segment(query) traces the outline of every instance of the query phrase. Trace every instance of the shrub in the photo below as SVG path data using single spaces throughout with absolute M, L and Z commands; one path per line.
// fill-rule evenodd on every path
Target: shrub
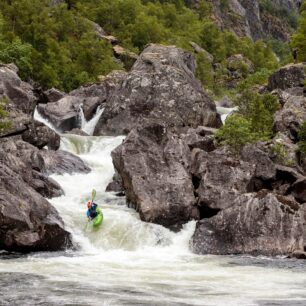
M 6 110 L 5 109 L 7 101 L 7 99 L 5 98 L 1 98 L 0 101 L 0 134 L 1 134 L 11 127 L 11 123 L 7 118 L 8 114 Z

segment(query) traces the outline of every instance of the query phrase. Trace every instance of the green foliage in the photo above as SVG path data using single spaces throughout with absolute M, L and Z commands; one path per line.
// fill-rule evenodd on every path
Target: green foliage
M 299 149 L 302 153 L 306 153 L 306 121 L 301 125 L 298 135 L 298 143 Z
M 12 61 L 17 64 L 24 79 L 32 79 L 38 82 L 44 87 L 57 87 L 62 90 L 69 91 L 84 83 L 96 81 L 99 75 L 104 75 L 115 69 L 122 68 L 114 61 L 110 44 L 98 39 L 95 33 L 91 20 L 102 26 L 105 31 L 117 37 L 123 46 L 135 52 L 140 52 L 149 43 L 174 44 L 184 49 L 191 50 L 189 42 L 193 41 L 213 55 L 215 62 L 221 64 L 215 73 L 204 56 L 198 56 L 198 75 L 204 86 L 212 90 L 215 94 L 220 92 L 226 66 L 226 59 L 231 55 L 240 53 L 254 64 L 256 72 L 266 69 L 270 71 L 276 68 L 278 64 L 270 46 L 260 41 L 253 43 L 249 38 L 239 38 L 231 32 L 226 30 L 221 30 L 211 21 L 212 6 L 209 0 L 201 0 L 195 8 L 194 1 L 184 0 L 70 0 L 58 5 L 50 5 L 50 0 L 34 0 L 30 2 L 26 0 L 0 1 L 0 61 L 7 63 Z M 221 0 L 222 7 L 226 8 L 229 0 Z M 248 76 L 245 70 L 244 76 Z
M 1 98 L 0 101 L 0 134 L 1 134 L 11 127 L 11 123 L 7 118 L 8 114 L 6 110 L 5 109 L 7 103 L 7 99 L 5 98 Z
M 0 62 L 5 63 L 15 63 L 19 67 L 20 71 L 20 76 L 24 78 L 31 74 L 33 70 L 32 57 L 32 46 L 27 43 L 22 43 L 20 39 L 16 37 L 11 44 L 7 44 L 3 42 L 0 42 Z
M 275 143 L 272 147 L 272 151 L 276 156 L 276 158 L 277 162 L 281 164 L 289 167 L 294 165 L 294 160 L 292 160 L 289 156 L 288 151 L 286 147 L 283 143 L 277 142 L 279 143 Z
M 252 127 L 250 122 L 240 114 L 233 114 L 226 120 L 226 124 L 221 128 L 218 131 L 215 136 L 218 142 L 224 143 L 230 147 L 234 152 L 239 152 L 243 146 L 249 143 L 256 141 L 258 137 L 252 131 Z
M 19 67 L 21 76 L 25 79 L 33 79 L 38 82 L 44 87 L 57 87 L 63 90 L 69 91 L 84 83 L 91 82 L 97 80 L 98 76 L 105 74 L 119 67 L 113 60 L 111 47 L 106 43 L 97 38 L 91 23 L 74 10 L 68 9 L 66 4 L 54 6 L 50 6 L 49 1 L 32 0 L 31 4 L 26 0 L 4 1 L 0 2 L 0 9 L 3 14 L 1 20 L 2 35 L 0 38 L 0 61 L 5 63 L 14 62 Z M 70 4 L 71 8 L 78 3 L 71 3 Z
M 306 60 L 306 4 L 305 2 L 301 10 L 301 16 L 299 20 L 299 23 L 297 32 L 293 35 L 291 43 L 293 50 L 294 48 L 297 52 L 297 56 L 299 61 L 301 62 L 305 62 Z
M 238 113 L 229 117 L 226 121 L 224 126 L 217 132 L 217 139 L 221 142 L 223 142 L 231 147 L 234 151 L 238 151 L 247 143 L 258 141 L 264 141 L 270 139 L 273 135 L 273 116 L 280 106 L 276 97 L 270 94 L 261 95 L 250 91 L 244 91 L 235 102 L 239 109 Z

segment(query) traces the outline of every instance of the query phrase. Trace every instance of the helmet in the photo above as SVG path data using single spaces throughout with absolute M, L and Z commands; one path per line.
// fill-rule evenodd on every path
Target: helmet
M 89 209 L 92 205 L 92 202 L 89 201 L 87 204 L 87 206 Z

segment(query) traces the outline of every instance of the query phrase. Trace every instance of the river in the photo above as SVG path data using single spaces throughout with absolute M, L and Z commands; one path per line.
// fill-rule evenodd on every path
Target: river
M 194 221 L 187 223 L 181 232 L 174 233 L 161 226 L 142 222 L 136 212 L 125 205 L 125 198 L 119 198 L 112 194 L 104 191 L 114 172 L 110 155 L 111 151 L 122 142 L 123 137 L 85 137 L 73 135 L 61 135 L 61 148 L 79 156 L 93 169 L 89 174 L 59 175 L 52 176 L 64 189 L 66 195 L 49 200 L 57 209 L 64 220 L 67 228 L 72 234 L 78 249 L 63 252 L 26 254 L 28 255 L 0 253 L 0 305 L 131 305 L 173 306 L 196 305 L 306 305 L 306 262 L 292 259 L 239 256 L 199 256 L 191 253 L 188 246 L 189 240 L 193 233 L 195 225 Z M 105 219 L 99 230 L 95 230 L 89 225 L 86 229 L 86 201 L 90 198 L 93 187 L 97 192 L 96 202 L 101 205 Z M 87 130 L 93 130 L 87 125 Z

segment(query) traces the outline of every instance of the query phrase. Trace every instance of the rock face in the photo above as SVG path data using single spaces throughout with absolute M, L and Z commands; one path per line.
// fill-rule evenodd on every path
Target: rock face
M 209 219 L 204 219 L 198 222 L 196 230 L 191 242 L 193 251 L 199 254 L 216 254 L 220 255 L 233 254 L 242 254 L 265 255 L 270 256 L 290 254 L 294 250 L 303 250 L 305 243 L 302 233 L 305 231 L 305 219 L 302 211 L 297 203 L 268 193 L 269 194 L 258 195 L 248 194 L 237 197 L 230 208 L 224 210 L 217 215 Z
M 273 162 L 273 153 L 270 146 L 265 143 L 260 143 L 245 147 L 239 159 L 228 152 L 218 149 L 210 153 L 199 150 L 192 150 L 193 159 L 191 169 L 196 183 L 195 187 L 201 219 L 198 223 L 193 237 L 190 244 L 193 251 L 200 254 L 247 254 L 272 256 L 277 255 L 287 255 L 296 250 L 302 250 L 306 244 L 305 236 L 306 228 L 304 193 L 305 179 L 303 175 L 292 168 L 279 165 Z
M 26 183 L 23 180 L 18 174 L 1 162 L 0 167 L 0 173 L 1 177 L 0 188 L 0 249 L 11 251 L 23 252 L 42 251 L 55 251 L 64 249 L 72 246 L 72 242 L 70 234 L 64 228 L 63 222 L 54 208 L 42 196 Z
M 28 125 L 28 129 L 22 134 L 22 139 L 40 149 L 41 149 L 47 145 L 50 150 L 55 150 L 59 149 L 60 143 L 60 136 L 48 127 L 41 123 L 37 121 L 33 121 Z
M 152 124 L 147 126 L 134 129 L 125 140 L 123 144 L 116 148 L 112 153 L 114 165 L 121 177 L 128 201 L 135 205 L 136 210 L 139 211 L 141 219 L 148 222 L 158 223 L 167 227 L 171 227 L 179 225 L 193 218 L 198 218 L 198 212 L 195 206 L 195 197 L 193 191 L 193 187 L 191 178 L 186 169 L 189 163 L 188 159 L 189 149 L 187 145 L 180 139 L 166 130 L 164 126 L 160 124 Z
M 52 251 L 64 249 L 72 246 L 72 242 L 70 234 L 64 229 L 64 225 L 56 210 L 43 197 L 50 197 L 59 196 L 63 194 L 61 187 L 53 180 L 45 176 L 42 171 L 43 163 L 38 149 L 25 142 L 9 138 L 1 141 L 0 152 L 0 222 L 0 249 L 4 249 L 10 251 L 27 252 L 36 251 Z
M 123 83 L 113 94 L 107 103 L 104 111 L 96 127 L 94 135 L 119 135 L 126 134 L 137 126 L 152 123 L 163 124 L 172 129 L 176 129 L 185 126 L 196 127 L 199 125 L 205 125 L 218 128 L 221 124 L 220 116 L 216 113 L 216 108 L 213 102 L 204 92 L 200 84 L 194 77 L 195 67 L 195 61 L 192 55 L 172 46 L 149 45 L 142 53 Z
M 66 96 L 58 101 L 50 103 L 44 104 L 38 104 L 38 111 L 54 125 L 58 129 L 64 132 L 65 131 L 70 130 L 74 128 L 80 128 L 81 124 L 79 117 L 80 109 L 82 102 L 81 98 L 70 96 Z
M 226 28 L 231 30 L 239 36 L 247 36 L 255 40 L 271 37 L 280 40 L 288 40 L 290 35 L 293 31 L 290 24 L 289 15 L 291 14 L 297 13 L 302 2 L 298 0 L 279 0 L 271 2 L 272 10 L 267 10 L 264 5 L 261 5 L 261 2 L 257 0 L 233 0 L 223 1 L 217 0 L 210 2 L 212 6 L 212 16 L 214 20 L 222 29 Z M 278 10 L 282 10 L 284 17 L 280 17 L 277 13 Z M 198 0 L 194 0 L 195 4 L 200 2 Z M 276 13 L 272 14 L 274 10 Z
M 284 90 L 295 87 L 303 87 L 304 85 L 304 81 L 306 77 L 306 65 L 302 63 L 300 64 L 288 64 L 288 65 L 281 68 L 276 72 L 269 78 L 268 89 L 271 91 L 275 89 L 280 89 Z

